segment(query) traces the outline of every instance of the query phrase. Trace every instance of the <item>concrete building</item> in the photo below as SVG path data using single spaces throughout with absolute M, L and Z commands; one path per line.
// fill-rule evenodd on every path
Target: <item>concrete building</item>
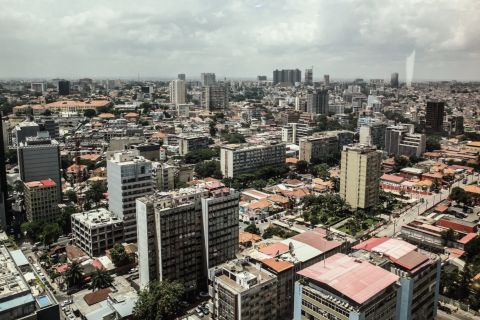
M 50 179 L 46 179 L 48 180 L 34 181 L 24 183 L 24 194 L 27 220 L 30 222 L 44 220 L 51 223 L 56 221 L 59 210 L 58 203 L 57 187 L 54 181 Z
M 174 183 L 175 173 L 174 171 L 175 167 L 162 163 L 156 162 L 152 162 L 153 181 L 154 185 L 157 190 L 162 191 L 167 191 L 175 189 Z
M 153 193 L 153 185 L 151 173 L 152 166 L 151 162 L 142 157 L 137 156 L 132 152 L 127 151 L 125 152 L 117 152 L 107 155 L 107 173 L 109 201 L 109 210 L 119 217 L 124 223 L 125 241 L 131 243 L 135 243 L 137 238 L 135 201 L 136 199 Z
M 392 73 L 391 76 L 391 87 L 396 88 L 400 85 L 399 84 L 398 73 Z
M 215 73 L 201 73 L 200 77 L 200 81 L 202 84 L 202 86 L 216 86 Z
M 97 257 L 105 255 L 105 251 L 111 248 L 117 243 L 122 243 L 125 241 L 124 236 L 124 221 L 114 214 L 104 208 L 100 208 L 80 213 L 72 214 L 71 219 L 72 233 L 74 236 L 75 245 L 92 257 Z
M 443 123 L 444 111 L 445 102 L 441 101 L 434 101 L 432 100 L 427 102 L 425 120 L 425 129 L 436 132 L 441 132 L 443 127 Z
M 31 90 L 32 90 L 36 92 L 46 92 L 47 90 L 47 84 L 45 83 L 32 83 L 31 86 Z
M 46 180 L 51 179 L 56 184 L 58 203 L 61 203 L 62 191 L 61 170 L 59 143 L 49 137 L 48 132 L 38 132 L 36 137 L 27 137 L 25 142 L 19 144 L 17 151 L 20 177 L 21 181 L 26 182 Z
M 277 290 L 278 280 L 276 276 L 272 273 L 258 265 L 250 262 L 244 259 L 240 260 L 236 259 L 210 270 L 209 280 L 212 284 L 211 289 L 212 302 L 210 302 L 209 307 L 216 319 L 277 319 Z
M 152 94 L 154 92 L 154 88 L 151 86 L 142 86 L 141 88 L 141 92 L 145 94 Z
M 306 69 L 305 72 L 305 85 L 313 85 L 313 69 Z
M 287 112 L 283 112 L 281 116 L 281 122 L 284 124 L 294 123 L 298 123 L 299 119 L 299 114 L 295 112 L 289 111 L 285 111 Z
M 224 86 L 202 86 L 201 104 L 203 109 L 214 112 L 224 112 L 228 109 L 229 103 L 229 99 L 228 88 Z
M 170 92 L 170 103 L 177 105 L 180 104 L 185 104 L 186 102 L 186 96 L 187 92 L 186 85 L 185 81 L 179 80 L 175 80 L 171 81 L 169 86 Z
M 358 119 L 357 124 L 356 132 L 360 132 L 360 130 L 361 126 L 376 123 L 381 123 L 383 122 L 379 119 L 371 117 L 363 117 Z
M 304 112 L 307 110 L 307 100 L 306 96 L 297 96 L 295 99 L 295 111 L 299 111 Z
M 178 138 L 179 153 L 182 157 L 183 156 L 192 151 L 207 149 L 208 149 L 208 139 L 210 139 L 206 136 L 200 135 L 179 135 Z
M 350 116 L 346 114 L 342 113 L 338 114 L 332 115 L 332 120 L 337 121 L 344 127 L 347 127 L 349 124 L 350 120 Z
M 20 123 L 15 126 L 12 133 L 14 136 L 15 140 L 13 141 L 14 145 L 17 145 L 24 142 L 27 137 L 35 137 L 40 130 L 40 128 L 38 124 L 34 122 L 30 122 L 26 121 Z
M 185 74 L 178 74 L 178 80 L 186 81 L 186 77 Z
M 399 320 L 420 319 L 435 319 L 437 312 L 437 306 L 440 282 L 441 268 L 441 260 L 439 256 L 430 252 L 427 255 L 419 252 L 416 246 L 401 240 L 383 237 L 370 239 L 353 247 L 354 251 L 352 257 L 382 268 L 395 275 L 400 277 L 399 282 L 400 286 L 397 293 L 396 312 L 395 319 Z M 381 313 L 382 309 L 376 309 L 373 314 Z
M 344 114 L 345 108 L 345 104 L 343 103 L 338 103 L 334 104 L 329 104 L 329 113 L 334 113 L 334 115 L 343 114 Z
M 301 72 L 299 69 L 291 70 L 280 70 L 280 72 L 277 68 L 277 70 L 273 71 L 273 81 L 272 85 L 274 86 L 280 83 L 290 83 L 294 86 L 296 82 L 300 83 L 301 81 Z
M 337 254 L 297 273 L 304 279 L 295 283 L 295 297 L 294 320 L 313 319 L 358 320 L 362 319 L 375 320 L 396 320 L 399 287 L 399 276 L 388 271 L 365 260 L 353 258 L 341 253 Z
M 333 131 L 328 131 L 324 133 L 328 136 L 336 137 L 338 140 L 338 151 L 342 151 L 344 146 L 346 145 L 350 145 L 354 143 L 354 132 L 346 130 L 337 130 Z
M 288 123 L 287 125 L 282 128 L 282 142 L 297 144 L 299 144 L 299 139 L 303 137 L 306 137 L 313 134 L 313 128 L 312 128 L 305 124 L 299 123 Z
M 183 116 L 189 117 L 190 106 L 192 105 L 186 104 L 177 104 L 176 107 L 176 112 L 178 117 Z
M 47 118 L 43 117 L 41 118 L 35 118 L 34 120 L 39 126 L 39 131 L 47 131 L 52 139 L 59 140 L 60 136 L 59 123 L 53 119 L 51 118 Z
M 156 143 L 150 143 L 133 144 L 128 147 L 135 155 L 136 156 L 143 157 L 148 160 L 152 161 L 161 159 L 160 158 L 160 153 L 161 145 Z
M 422 134 L 416 134 L 412 132 L 413 127 L 399 126 L 391 126 L 386 128 L 385 139 L 385 151 L 389 154 L 410 156 L 415 155 L 419 157 L 426 151 L 426 135 Z
M 356 146 L 345 146 L 342 152 L 341 163 L 340 192 L 340 196 L 348 202 L 354 210 L 358 208 L 365 209 L 372 207 L 378 202 L 379 196 L 380 177 L 381 175 L 380 171 L 382 158 L 382 153 L 364 145 Z
M 257 76 L 257 81 L 267 81 L 267 76 Z
M 315 158 L 325 157 L 326 156 L 334 151 L 338 151 L 339 149 L 338 138 L 335 136 L 323 136 L 321 137 L 305 137 L 299 139 L 300 147 L 299 160 L 304 160 L 310 162 Z
M 387 126 L 387 124 L 380 122 L 376 123 L 371 123 L 360 126 L 360 138 L 359 142 L 364 145 L 373 146 L 381 145 L 385 144 L 385 137 Z
M 70 81 L 66 81 L 65 80 L 61 81 L 58 81 L 58 93 L 61 97 L 62 96 L 70 95 Z
M 328 86 L 330 85 L 329 76 L 330 75 L 326 74 L 325 73 L 323 82 L 324 86 Z
M 329 97 L 328 90 L 318 90 L 315 92 L 310 91 L 307 95 L 307 111 L 308 113 L 328 115 L 329 111 Z
M 273 167 L 284 166 L 286 163 L 286 145 L 282 143 L 280 144 L 252 145 L 248 146 L 234 145 L 236 144 L 227 145 L 221 148 L 220 155 L 221 170 L 224 177 L 233 177 L 239 174 L 249 173 L 253 173 L 263 167 Z

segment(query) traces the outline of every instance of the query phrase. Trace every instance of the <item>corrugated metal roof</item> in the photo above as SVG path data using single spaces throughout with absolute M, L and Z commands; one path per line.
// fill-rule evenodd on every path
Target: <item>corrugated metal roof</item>
M 319 255 L 323 253 L 323 252 L 309 245 L 291 238 L 290 239 L 286 239 L 280 242 L 287 245 L 291 243 L 293 244 L 293 253 L 295 256 L 295 258 L 302 262 L 306 261 Z
M 27 295 L 11 299 L 0 303 L 0 312 L 15 308 L 20 306 L 34 301 L 32 294 L 28 293 Z
M 27 259 L 21 250 L 17 250 L 10 252 L 10 253 L 14 261 L 17 266 L 21 266 L 28 265 L 29 263 Z

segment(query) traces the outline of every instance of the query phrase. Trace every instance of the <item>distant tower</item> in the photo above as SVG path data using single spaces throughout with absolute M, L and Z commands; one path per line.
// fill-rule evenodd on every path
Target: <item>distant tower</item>
M 305 72 L 305 84 L 308 85 L 313 85 L 313 69 L 306 69 Z
M 397 74 L 396 72 L 391 74 L 391 87 L 396 87 L 394 88 L 398 87 L 399 83 L 398 78 L 398 72 Z
M 329 76 L 330 75 L 326 74 L 324 76 L 324 86 L 328 86 L 330 84 L 329 80 Z
M 185 81 L 186 79 L 186 78 L 185 74 L 178 74 L 178 80 L 180 80 Z

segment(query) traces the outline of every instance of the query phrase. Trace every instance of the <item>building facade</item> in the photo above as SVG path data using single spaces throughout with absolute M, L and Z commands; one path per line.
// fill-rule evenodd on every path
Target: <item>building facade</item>
M 359 139 L 360 144 L 364 144 L 370 146 L 374 146 L 381 145 L 385 144 L 385 137 L 387 126 L 385 123 L 378 122 L 380 123 L 372 123 L 361 125 L 360 130 L 360 141 Z
M 203 109 L 213 112 L 224 112 L 228 109 L 229 103 L 229 97 L 228 88 L 224 86 L 203 86 L 202 89 L 201 103 Z
M 301 72 L 299 69 L 291 70 L 280 70 L 280 72 L 277 68 L 277 70 L 273 71 L 273 81 L 272 85 L 276 85 L 280 83 L 286 83 L 284 82 L 290 83 L 294 86 L 296 82 L 300 83 L 301 81 Z
M 63 80 L 58 82 L 58 94 L 61 96 L 70 95 L 70 81 L 67 81 Z
M 190 135 L 186 136 L 178 136 L 179 153 L 182 157 L 183 156 L 192 151 L 202 150 L 204 149 L 208 149 L 208 139 L 210 139 L 206 136 L 198 135 Z
M 308 113 L 328 115 L 329 111 L 329 97 L 328 90 L 318 90 L 315 92 L 309 92 L 307 95 L 307 111 Z
M 391 76 L 391 87 L 393 87 L 397 88 L 399 86 L 398 73 L 392 73 Z
M 305 72 L 305 85 L 313 85 L 313 69 L 306 69 Z
M 184 74 L 178 74 L 178 80 L 185 81 L 186 81 L 186 75 Z
M 338 151 L 339 149 L 338 138 L 335 136 L 324 136 L 320 137 L 304 137 L 299 139 L 300 149 L 299 160 L 310 162 L 315 158 L 325 157 L 326 156 L 334 151 Z
M 179 80 L 174 80 L 172 81 L 171 81 L 169 86 L 170 92 L 170 102 L 176 105 L 181 104 L 185 104 L 186 100 L 186 93 L 187 93 L 185 81 Z
M 201 73 L 200 77 L 200 81 L 202 84 L 202 86 L 216 86 L 215 73 Z
M 299 139 L 303 137 L 306 137 L 313 134 L 313 128 L 312 128 L 305 124 L 301 123 L 288 123 L 287 125 L 282 128 L 282 142 L 297 144 L 299 144 Z
M 153 162 L 152 167 L 154 184 L 155 188 L 159 191 L 167 191 L 175 189 L 174 183 L 175 173 L 174 171 L 175 167 L 162 163 L 157 162 Z
M 328 86 L 330 85 L 329 76 L 330 75 L 326 74 L 324 76 L 324 80 L 323 82 L 324 86 Z
M 443 127 L 444 110 L 445 102 L 441 101 L 434 101 L 432 100 L 427 102 L 425 120 L 425 129 L 430 130 L 436 132 L 441 132 Z
M 404 126 L 392 126 L 386 128 L 385 137 L 385 151 L 389 154 L 410 156 L 415 155 L 419 157 L 425 152 L 426 148 L 426 135 L 420 134 L 411 133 L 410 129 Z
M 57 187 L 54 181 L 50 179 L 45 179 L 47 180 L 33 181 L 24 183 L 25 205 L 27 218 L 28 222 L 44 220 L 48 222 L 56 222 L 59 210 L 58 203 Z

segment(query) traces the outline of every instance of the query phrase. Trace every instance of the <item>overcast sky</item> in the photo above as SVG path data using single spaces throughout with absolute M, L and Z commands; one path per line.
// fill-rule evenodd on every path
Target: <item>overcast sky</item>
M 107 77 L 136 78 L 139 72 L 141 78 L 153 77 L 164 78 L 175 77 L 179 73 L 185 73 L 188 79 L 199 78 L 200 72 L 215 72 L 218 78 L 251 78 L 265 74 L 271 81 L 273 69 L 300 68 L 303 78 L 305 69 L 314 66 L 314 80 L 329 74 L 331 80 L 356 77 L 389 79 L 392 72 L 398 72 L 401 80 L 405 78 L 405 58 L 416 48 L 414 79 L 465 80 L 479 80 L 480 60 L 480 0 L 299 0 L 235 1 L 226 0 L 128 1 L 84 0 L 80 1 L 56 0 L 0 0 L 0 78 L 19 77 L 71 78 L 86 77 Z

